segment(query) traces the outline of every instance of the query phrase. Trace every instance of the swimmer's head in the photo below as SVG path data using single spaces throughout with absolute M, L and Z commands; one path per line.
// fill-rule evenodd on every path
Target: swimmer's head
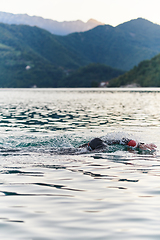
M 100 149 L 105 147 L 106 146 L 100 138 L 95 138 L 89 142 L 88 145 L 88 149 L 91 150 Z
M 135 140 L 130 140 L 127 144 L 128 146 L 133 147 L 137 147 L 137 144 Z

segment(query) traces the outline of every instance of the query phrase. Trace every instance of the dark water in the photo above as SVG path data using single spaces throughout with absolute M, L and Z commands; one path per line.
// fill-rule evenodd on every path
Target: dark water
M 62 239 L 97 239 L 160 239 L 160 156 L 159 152 L 160 144 L 160 89 L 25 89 L 0 89 L 0 155 L 1 159 L 0 180 L 0 235 L 1 239 L 53 240 Z M 113 138 L 130 137 L 147 143 L 154 142 L 158 147 L 156 152 L 145 151 L 140 152 L 127 149 L 122 146 L 110 146 L 103 152 L 89 152 L 76 150 L 78 146 L 95 137 Z

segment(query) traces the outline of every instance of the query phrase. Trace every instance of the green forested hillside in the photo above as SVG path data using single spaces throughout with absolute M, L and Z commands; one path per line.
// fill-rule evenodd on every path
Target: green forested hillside
M 24 25 L 14 25 L 0 24 L 0 43 L 10 46 L 23 52 L 36 55 L 37 57 L 48 61 L 58 67 L 60 66 L 63 67 L 74 69 L 79 67 L 86 63 L 85 61 L 80 59 L 74 52 L 75 51 L 71 51 L 66 48 L 57 40 L 55 35 L 53 35 L 45 30 L 36 27 L 32 27 Z
M 103 64 L 97 64 L 93 63 L 79 69 L 74 72 L 67 77 L 66 77 L 61 81 L 60 82 L 58 86 L 61 87 L 98 87 L 100 83 L 104 81 L 105 82 L 110 80 L 111 79 L 123 74 L 124 72 L 125 71 L 114 69 L 112 68 Z
M 138 66 L 134 67 L 133 69 L 121 76 L 117 78 L 113 79 L 109 82 L 109 87 L 118 87 L 123 86 L 134 83 L 142 87 L 160 87 L 160 54 L 150 60 L 146 60 L 141 62 Z
M 85 57 L 85 60 L 89 62 L 103 63 L 114 68 L 122 69 L 126 71 L 131 69 L 141 61 L 146 59 L 150 59 L 154 56 L 160 53 L 160 26 L 152 23 L 144 19 L 136 19 L 120 25 L 116 27 L 108 26 L 110 25 L 99 26 L 89 31 L 85 32 L 78 33 L 74 33 L 64 37 L 57 37 L 60 43 L 68 49 L 77 53 L 81 58 Z
M 18 39 L 23 45 L 27 46 L 42 57 L 48 60 L 57 67 L 59 66 L 70 69 L 75 69 L 90 63 L 102 63 L 112 67 L 124 70 L 129 70 L 143 60 L 150 59 L 154 56 L 160 53 L 160 26 L 152 23 L 144 19 L 136 19 L 120 25 L 116 27 L 105 25 L 99 26 L 91 30 L 84 32 L 70 34 L 66 36 L 59 36 L 51 34 L 48 32 L 39 28 L 20 25 L 5 25 L 11 33 L 13 37 Z
M 78 69 L 86 66 L 91 63 L 104 64 L 118 69 L 125 70 L 130 69 L 144 59 L 149 59 L 160 52 L 160 26 L 143 19 L 136 19 L 118 26 L 115 28 L 107 25 L 103 26 L 99 26 L 89 31 L 80 33 L 76 33 L 65 36 L 60 36 L 54 35 L 40 28 L 21 25 L 14 25 L 0 24 L 0 87 L 30 87 L 36 84 L 38 87 L 79 86 L 89 86 L 96 85 L 101 81 L 111 79 L 111 76 L 103 69 L 101 65 L 95 65 L 91 72 L 90 68 Z M 112 77 L 118 76 L 117 74 Z
M 34 28 L 26 26 L 18 26 L 14 25 L 12 26 L 0 24 L 0 87 L 31 87 L 35 85 L 38 87 L 85 87 L 90 87 L 93 85 L 90 83 L 96 81 L 96 85 L 101 80 L 106 79 L 110 79 L 117 76 L 123 72 L 106 66 L 102 66 L 99 64 L 95 64 L 91 67 L 86 67 L 84 71 L 82 67 L 82 69 L 74 74 L 74 70 L 80 66 L 75 60 L 79 58 L 76 55 L 72 54 L 73 58 L 67 55 L 69 51 L 62 47 L 56 40 L 52 39 L 52 34 L 38 28 Z M 58 61 L 64 61 L 64 65 L 58 64 Z M 68 76 L 70 68 L 72 73 Z M 53 57 L 56 53 L 57 58 Z M 106 77 L 106 68 L 108 72 Z M 57 62 L 54 63 L 55 59 L 57 59 Z
M 59 66 L 70 69 L 75 69 L 93 62 L 98 63 L 102 63 L 112 67 L 124 70 L 129 70 L 143 60 L 150 59 L 154 56 L 160 53 L 160 26 L 152 23 L 144 19 L 137 19 L 124 23 L 116 27 L 114 27 L 107 25 L 99 26 L 91 30 L 84 32 L 70 34 L 66 36 L 60 36 L 54 35 L 42 29 L 35 27 L 31 27 L 23 25 L 12 25 L 0 24 L 0 43 L 8 44 L 12 46 L 14 44 L 22 49 L 26 48 L 46 59 L 59 68 Z
M 23 26 L 13 26 L 2 24 L 0 24 L 0 87 L 31 87 L 32 85 L 36 85 L 41 87 L 50 86 L 56 87 L 56 82 L 58 79 L 63 77 L 63 71 L 57 68 L 55 68 L 53 64 L 31 48 L 29 46 L 26 42 L 22 40 L 22 34 L 19 28 L 26 28 Z M 25 67 L 29 66 L 28 71 Z M 30 30 L 34 30 L 31 27 Z

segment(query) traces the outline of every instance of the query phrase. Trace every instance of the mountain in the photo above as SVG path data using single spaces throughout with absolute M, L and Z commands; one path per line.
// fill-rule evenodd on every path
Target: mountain
M 131 70 L 123 75 L 117 78 L 110 80 L 109 85 L 109 87 L 116 87 L 125 86 L 130 84 L 134 84 L 138 86 L 145 87 L 160 87 L 160 54 L 158 54 L 158 55 L 151 59 L 152 60 L 147 60 L 143 61 L 137 66 L 136 66 Z
M 81 66 L 84 62 L 73 52 L 71 52 L 57 41 L 54 35 L 40 28 L 21 25 L 9 25 L 0 23 L 0 87 L 30 87 L 34 86 L 41 87 L 69 87 L 66 83 L 68 80 L 68 74 Z M 96 75 L 99 82 L 102 78 L 101 74 L 102 75 L 106 75 L 105 68 L 109 69 L 106 77 L 112 78 L 124 72 L 113 69 L 113 71 L 110 67 L 97 65 L 95 64 L 90 70 L 84 71 L 86 75 L 85 78 L 85 83 L 83 83 L 83 87 L 92 86 L 88 74 L 93 74 L 94 69 L 96 69 Z M 81 83 L 77 84 L 75 81 L 72 86 L 80 87 Z
M 62 36 L 54 35 L 47 31 L 41 28 L 24 25 L 12 25 L 0 23 L 0 87 L 29 87 L 36 85 L 39 87 L 47 87 L 70 86 L 76 86 L 76 77 L 83 82 L 83 78 L 86 79 L 86 84 L 94 85 L 92 84 L 91 77 L 95 85 L 98 80 L 107 81 L 107 73 L 104 68 L 101 75 L 102 65 L 104 64 L 113 68 L 125 71 L 129 70 L 138 65 L 142 61 L 151 58 L 160 53 L 160 26 L 152 23 L 144 19 L 136 19 L 120 25 L 116 27 L 108 26 L 110 25 L 98 26 L 91 30 L 84 32 L 70 34 L 66 36 Z M 85 66 L 92 63 L 96 63 L 94 72 L 94 68 L 90 68 L 86 69 Z M 82 69 L 78 71 L 80 67 L 84 67 L 83 72 Z M 75 77 L 74 83 L 71 83 L 74 78 Z
M 91 30 L 85 32 L 75 33 L 70 34 L 66 36 L 62 37 L 57 36 L 57 40 L 70 51 L 74 51 L 79 57 L 83 57 L 85 60 L 85 62 L 94 62 L 106 64 L 106 65 L 126 71 L 131 69 L 140 62 L 146 59 L 150 59 L 156 55 L 160 52 L 160 26 L 152 23 L 147 20 L 139 18 L 120 25 L 116 27 L 113 27 L 109 25 L 99 26 Z
M 57 87 L 57 81 L 62 78 L 64 74 L 62 70 L 54 66 L 51 61 L 40 54 L 34 49 L 29 46 L 24 40 L 25 34 L 28 36 L 28 43 L 29 41 L 29 35 L 32 39 L 32 34 L 36 34 L 36 39 L 34 39 L 38 46 L 40 38 L 42 42 L 42 35 L 43 39 L 47 38 L 48 34 L 45 30 L 38 29 L 37 27 L 35 31 L 33 30 L 35 29 L 27 26 L 12 26 L 0 23 L 0 87 L 30 87 L 34 85 L 41 87 Z M 36 31 L 40 30 L 40 36 Z
M 104 25 L 98 26 L 90 30 L 83 32 L 78 32 L 62 36 L 54 35 L 42 29 L 35 27 L 31 27 L 23 25 L 6 25 L 6 28 L 10 31 L 14 32 L 17 41 L 21 41 L 27 45 L 38 54 L 50 61 L 57 67 L 73 70 L 91 63 L 98 63 L 105 64 L 113 68 L 120 69 L 124 71 L 127 71 L 131 69 L 140 62 L 144 60 L 149 59 L 160 53 L 160 26 L 142 18 L 139 18 L 122 24 L 116 27 L 113 27 L 109 25 Z
M 84 22 L 80 20 L 74 21 L 68 21 L 60 22 L 49 19 L 45 19 L 41 17 L 35 16 L 30 16 L 26 14 L 15 14 L 3 12 L 0 11 L 0 22 L 8 24 L 15 24 L 19 25 L 20 24 L 32 26 L 36 26 L 40 28 L 44 29 L 52 33 L 52 34 L 61 35 L 66 35 L 70 33 L 76 32 L 80 32 L 89 30 L 99 25 L 105 25 L 93 19 L 88 20 L 88 22 L 84 23 Z

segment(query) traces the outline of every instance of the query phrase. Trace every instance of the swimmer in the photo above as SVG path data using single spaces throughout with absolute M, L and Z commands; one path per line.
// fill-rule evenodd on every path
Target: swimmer
M 84 144 L 80 146 L 79 147 L 79 148 L 83 148 L 86 147 L 87 149 L 87 150 L 91 151 L 105 148 L 108 145 L 118 144 L 126 146 L 143 150 L 154 150 L 158 147 L 156 145 L 152 143 L 150 144 L 141 143 L 137 142 L 136 141 L 131 139 L 123 138 L 120 140 L 108 140 L 104 141 L 99 138 L 94 138 L 88 143 Z

